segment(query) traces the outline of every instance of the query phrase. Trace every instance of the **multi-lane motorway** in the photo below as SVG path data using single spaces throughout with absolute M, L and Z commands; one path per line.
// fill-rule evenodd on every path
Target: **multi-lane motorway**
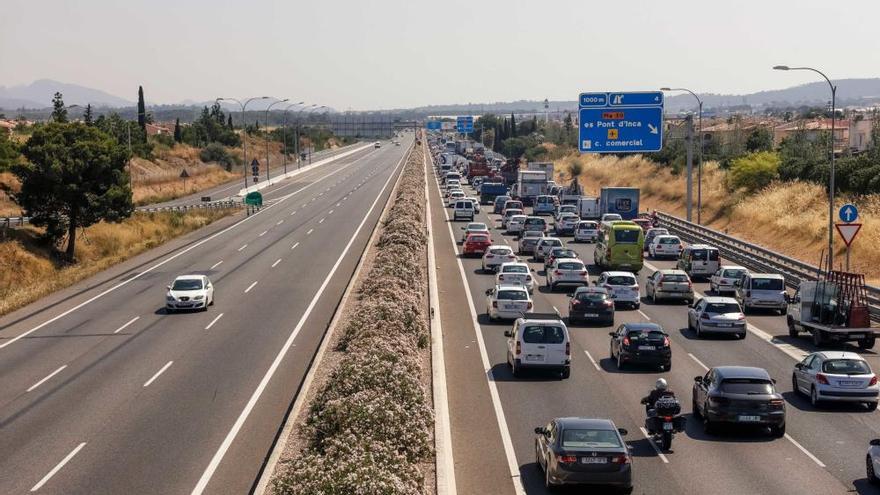
M 535 464 L 534 429 L 559 416 L 608 417 L 629 431 L 627 439 L 632 449 L 635 493 L 668 494 L 732 494 L 879 493 L 865 479 L 864 459 L 868 440 L 880 436 L 880 415 L 858 407 L 831 407 L 815 410 L 806 399 L 793 395 L 790 377 L 797 358 L 814 349 L 807 341 L 788 338 L 784 316 L 749 315 L 750 331 L 745 341 L 722 338 L 697 339 L 686 327 L 686 308 L 683 304 L 655 305 L 643 299 L 640 310 L 618 309 L 615 323 L 649 321 L 658 323 L 672 336 L 673 368 L 664 374 L 652 369 L 619 371 L 609 357 L 609 327 L 571 327 L 573 366 L 569 380 L 539 374 L 515 380 L 506 364 L 506 340 L 503 333 L 511 324 L 488 322 L 484 292 L 494 284 L 494 276 L 480 274 L 480 258 L 462 258 L 455 243 L 465 222 L 451 222 L 449 210 L 443 207 L 436 182 L 431 178 L 430 199 L 437 264 L 452 433 L 452 449 L 458 493 L 544 493 L 543 474 Z M 787 403 L 787 435 L 776 440 L 761 432 L 732 430 L 715 435 L 704 434 L 701 424 L 691 417 L 690 396 L 694 378 L 716 365 L 743 365 L 763 367 L 776 379 Z M 687 430 L 675 438 L 671 452 L 659 453 L 642 432 L 644 409 L 640 402 L 661 375 L 680 396 L 688 423 Z M 551 293 L 542 287 L 533 293 L 535 311 L 568 313 L 567 291 Z M 497 215 L 488 214 L 485 205 L 474 221 L 488 223 L 494 242 L 516 247 L 515 239 L 501 234 Z M 674 261 L 650 261 L 639 277 L 644 292 L 644 279 L 658 268 L 672 268 Z M 593 245 L 570 243 L 570 237 L 565 241 L 591 264 Z M 862 352 L 876 370 L 880 365 L 877 353 Z M 543 264 L 533 263 L 539 282 L 543 283 Z M 697 282 L 694 289 L 705 295 L 708 283 Z M 600 272 L 590 265 L 593 278 Z M 429 178 L 435 176 L 429 162 Z
M 0 493 L 120 494 L 247 493 L 252 486 L 345 287 L 401 169 L 401 160 L 412 142 L 411 133 L 397 146 L 370 147 L 263 190 L 268 207 L 249 217 L 240 214 L 144 254 L 0 319 Z M 204 313 L 168 314 L 163 310 L 165 287 L 175 276 L 186 273 L 207 274 L 214 283 L 216 304 Z

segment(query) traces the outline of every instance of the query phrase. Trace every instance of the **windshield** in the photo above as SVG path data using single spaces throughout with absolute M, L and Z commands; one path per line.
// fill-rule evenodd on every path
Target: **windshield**
M 525 291 L 517 290 L 501 290 L 497 292 L 497 299 L 501 300 L 505 300 L 524 301 L 528 300 L 528 295 Z
M 568 249 L 560 248 L 554 248 L 551 253 L 551 257 L 558 258 L 577 258 L 577 253 L 572 250 Z
M 826 373 L 835 374 L 871 374 L 870 366 L 864 361 L 853 359 L 835 359 L 826 361 L 822 365 L 822 371 Z
M 547 239 L 543 241 L 542 248 L 546 248 L 550 246 L 557 247 L 558 247 L 562 246 L 562 242 L 558 239 Z
M 721 382 L 720 390 L 727 393 L 756 395 L 761 394 L 774 394 L 774 389 L 772 383 L 766 380 L 754 379 L 726 379 Z
M 607 221 L 622 220 L 622 217 L 618 214 L 605 214 L 603 217 L 604 220 Z
M 525 222 L 525 224 L 530 226 L 533 225 L 545 225 L 545 223 L 544 219 L 540 218 L 527 218 Z
M 484 231 L 488 230 L 486 224 L 480 223 L 471 223 L 473 224 L 468 224 L 467 229 L 467 230 L 472 231 Z
M 592 222 L 582 222 L 578 224 L 578 228 L 584 230 L 597 229 L 598 227 L 596 223 Z
M 636 280 L 634 277 L 621 275 L 622 276 L 612 276 L 607 279 L 606 283 L 610 285 L 626 285 L 624 286 L 636 285 Z
M 751 287 L 754 290 L 763 290 L 782 291 L 784 287 L 783 286 L 783 280 L 775 278 L 770 279 L 768 278 L 752 278 L 752 282 Z
M 562 327 L 554 326 L 527 326 L 523 331 L 522 335 L 524 343 L 535 344 L 560 344 L 564 342 L 565 338 L 565 334 Z
M 503 267 L 502 273 L 528 273 L 529 271 L 528 267 L 519 265 L 515 265 L 511 266 L 507 266 Z
M 198 279 L 179 279 L 174 281 L 172 288 L 172 290 L 179 291 L 198 290 L 202 289 L 202 281 Z
M 641 230 L 637 228 L 633 229 L 622 229 L 614 230 L 615 237 L 615 242 L 620 243 L 634 244 L 638 242 Z
M 739 305 L 735 303 L 709 303 L 706 307 L 705 312 L 718 314 L 739 313 L 741 312 Z
M 727 278 L 732 278 L 739 279 L 745 271 L 744 270 L 734 269 L 728 269 L 723 271 L 722 276 L 722 277 Z
M 695 249 L 691 251 L 691 256 L 693 260 L 702 261 L 706 261 L 708 258 L 708 251 L 704 249 Z
M 562 447 L 575 448 L 613 448 L 622 447 L 619 436 L 616 431 L 608 430 L 596 430 L 572 429 L 570 430 L 564 430 L 562 434 Z

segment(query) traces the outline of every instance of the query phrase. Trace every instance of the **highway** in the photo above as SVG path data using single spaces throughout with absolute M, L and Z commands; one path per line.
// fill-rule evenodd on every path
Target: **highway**
M 0 493 L 124 494 L 248 493 L 259 473 L 263 462 L 400 171 L 402 158 L 412 142 L 412 134 L 404 134 L 400 145 L 366 149 L 263 190 L 268 206 L 250 217 L 239 214 L 157 248 L 0 319 Z M 187 273 L 207 274 L 214 283 L 216 304 L 206 312 L 166 314 L 163 308 L 165 288 L 175 276 Z
M 685 304 L 653 304 L 643 299 L 640 310 L 618 309 L 614 323 L 650 321 L 660 324 L 670 335 L 673 354 L 673 370 L 662 373 L 652 369 L 630 369 L 620 372 L 609 358 L 609 331 L 617 327 L 569 327 L 572 340 L 572 374 L 566 381 L 555 376 L 536 374 L 514 380 L 506 363 L 506 339 L 503 334 L 512 323 L 490 323 L 486 314 L 485 290 L 493 286 L 495 276 L 480 274 L 480 258 L 460 258 L 456 241 L 465 222 L 450 222 L 451 211 L 443 206 L 434 180 L 429 188 L 438 270 L 455 469 L 458 493 L 544 493 L 543 474 L 535 464 L 534 429 L 559 416 L 607 417 L 629 431 L 627 440 L 633 451 L 634 493 L 669 494 L 727 494 L 880 493 L 865 480 L 864 460 L 868 439 L 880 437 L 880 415 L 858 407 L 830 407 L 814 410 L 807 399 L 793 395 L 790 378 L 795 361 L 814 349 L 806 339 L 789 339 L 784 316 L 749 314 L 750 331 L 745 340 L 722 338 L 697 339 L 687 328 Z M 758 431 L 728 430 L 714 436 L 704 434 L 701 423 L 691 417 L 691 390 L 695 376 L 704 375 L 709 366 L 742 365 L 763 367 L 776 379 L 787 403 L 787 434 L 778 440 Z M 642 431 L 645 410 L 639 403 L 661 375 L 679 395 L 689 426 L 673 440 L 672 451 L 660 454 Z M 558 312 L 567 316 L 567 289 L 551 294 L 543 286 L 532 295 L 536 312 Z M 501 234 L 497 215 L 486 214 L 491 207 L 484 205 L 475 220 L 489 224 L 493 241 L 516 248 L 516 239 Z M 593 244 L 574 244 L 568 236 L 565 240 L 589 265 L 594 278 L 600 272 L 593 264 Z M 673 267 L 674 261 L 649 261 L 639 275 L 644 298 L 644 280 L 656 269 Z M 873 351 L 862 352 L 874 369 L 880 368 L 880 357 Z M 537 273 L 537 280 L 543 285 L 543 264 L 530 263 Z M 694 284 L 695 290 L 705 295 L 709 285 L 701 281 Z

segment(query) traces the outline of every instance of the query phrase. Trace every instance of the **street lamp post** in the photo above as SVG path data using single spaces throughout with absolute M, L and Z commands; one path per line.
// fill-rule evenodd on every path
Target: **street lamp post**
M 243 132 L 242 136 L 243 152 L 243 167 L 244 175 L 243 173 L 245 190 L 246 192 L 248 187 L 247 170 L 247 159 L 246 130 L 245 111 L 246 107 L 251 101 L 259 99 L 269 99 L 268 95 L 259 97 L 254 97 L 247 100 L 242 104 L 239 100 L 232 98 L 217 98 L 215 102 L 226 101 L 232 101 L 240 105 L 242 117 L 242 128 Z
M 300 110 L 296 114 L 295 136 L 296 140 L 295 147 L 295 151 L 297 159 L 297 168 L 300 168 L 301 164 L 300 153 L 300 117 L 303 112 L 317 107 L 317 104 L 313 104 Z
M 684 91 L 691 94 L 697 101 L 698 105 L 698 129 L 699 139 L 698 162 L 698 176 L 697 180 L 698 184 L 697 191 L 697 224 L 701 226 L 701 216 L 702 204 L 701 199 L 703 158 L 704 138 L 702 130 L 702 114 L 703 102 L 696 93 L 686 88 L 675 88 L 663 87 L 660 91 Z
M 269 137 L 269 133 L 268 129 L 269 125 L 269 112 L 274 105 L 285 102 L 290 101 L 286 97 L 285 99 L 276 101 L 267 106 L 265 113 L 266 117 L 265 119 L 266 145 L 266 165 L 267 183 L 270 179 L 270 172 L 269 168 L 270 160 Z
M 286 140 L 287 118 L 289 109 L 294 106 L 298 106 L 304 104 L 302 100 L 301 102 L 291 104 L 286 107 L 283 112 L 284 113 L 283 130 L 283 153 L 282 157 L 284 170 L 285 175 L 287 172 L 286 164 L 287 148 Z
M 312 150 L 314 147 L 313 134 L 314 136 L 313 130 L 313 126 L 309 126 L 309 149 L 308 160 L 310 165 L 312 162 Z M 323 105 L 314 109 L 315 110 L 319 110 L 327 107 Z
M 829 271 L 833 269 L 834 214 L 835 192 L 835 158 L 834 149 L 836 114 L 836 87 L 824 73 L 814 68 L 808 67 L 791 67 L 783 65 L 777 65 L 772 69 L 785 71 L 794 70 L 803 70 L 815 72 L 824 78 L 829 85 L 831 92 L 831 104 L 832 108 L 830 150 L 830 167 L 829 190 L 828 242 L 828 267 Z

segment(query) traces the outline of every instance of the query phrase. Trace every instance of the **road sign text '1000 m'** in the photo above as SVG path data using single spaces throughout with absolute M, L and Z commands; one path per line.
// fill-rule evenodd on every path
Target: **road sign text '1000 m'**
M 659 92 L 610 92 L 608 93 L 582 93 L 579 98 L 579 151 L 587 153 L 628 153 L 654 152 L 662 150 L 663 116 L 663 94 Z

